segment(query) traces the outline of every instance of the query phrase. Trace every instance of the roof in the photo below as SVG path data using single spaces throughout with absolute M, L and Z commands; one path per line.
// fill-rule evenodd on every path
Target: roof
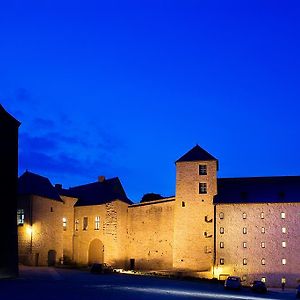
M 104 204 L 117 199 L 129 204 L 132 204 L 132 201 L 128 199 L 126 194 L 118 177 L 108 179 L 101 182 L 99 181 L 92 183 L 84 185 L 68 188 L 70 189 L 63 189 L 60 193 L 67 196 L 75 197 L 79 199 L 75 206 L 83 206 Z
M 35 195 L 48 198 L 54 200 L 62 202 L 62 201 L 58 193 L 51 183 L 48 178 L 39 175 L 26 171 L 24 174 L 19 177 L 18 182 L 18 195 Z
M 189 151 L 176 161 L 176 163 L 179 162 L 198 161 L 203 161 L 218 160 L 205 150 L 203 149 L 197 144 L 196 146 Z
M 214 204 L 239 203 L 270 203 L 287 202 L 285 203 L 294 202 L 300 202 L 300 176 L 277 176 L 275 177 L 259 177 L 237 178 L 224 178 L 218 179 L 217 185 L 218 187 L 218 193 L 214 198 Z
M 2 105 L 0 103 L 0 120 L 3 121 L 14 124 L 17 127 L 19 127 L 21 123 L 6 111 Z

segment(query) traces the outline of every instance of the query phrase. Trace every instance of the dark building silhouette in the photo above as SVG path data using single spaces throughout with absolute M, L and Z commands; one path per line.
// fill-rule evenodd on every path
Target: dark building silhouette
M 1 194 L 0 195 L 1 206 L 0 215 L 0 231 L 1 235 L 0 258 L 0 278 L 14 277 L 18 275 L 18 255 L 17 232 L 16 211 L 17 213 L 17 191 L 18 169 L 18 129 L 20 125 L 20 122 L 10 115 L 0 104 L 0 186 Z

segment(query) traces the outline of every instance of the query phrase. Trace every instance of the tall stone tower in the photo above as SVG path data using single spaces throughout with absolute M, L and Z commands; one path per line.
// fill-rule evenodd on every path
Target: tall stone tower
M 0 203 L 1 207 L 0 212 L 0 232 L 1 236 L 0 259 L 0 278 L 14 277 L 18 275 L 18 257 L 17 234 L 17 191 L 18 169 L 18 128 L 20 123 L 4 110 L 0 103 L 0 186 Z
M 197 145 L 176 161 L 176 198 L 174 212 L 174 235 L 173 264 L 174 268 L 195 271 L 210 271 L 213 265 L 214 255 L 214 211 L 213 198 L 217 191 L 217 178 L 218 160 L 212 156 L 198 145 Z

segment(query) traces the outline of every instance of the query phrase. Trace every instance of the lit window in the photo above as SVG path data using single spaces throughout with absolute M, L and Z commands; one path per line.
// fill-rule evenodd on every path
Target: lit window
M 264 257 L 261 261 L 261 264 L 264 265 L 265 265 L 265 261 Z
M 261 248 L 265 248 L 265 242 L 261 242 Z
M 222 227 L 220 227 L 220 234 L 224 234 L 224 228 Z
M 286 241 L 282 241 L 282 247 L 285 248 L 286 248 Z
M 247 242 L 243 242 L 243 248 L 247 248 Z
M 242 277 L 242 281 L 246 281 L 247 279 L 247 275 L 243 275 Z
M 262 219 L 264 219 L 264 212 L 261 212 L 260 217 Z
M 199 183 L 199 194 L 206 194 L 207 192 L 207 183 Z
M 224 248 L 224 242 L 220 242 L 220 248 Z
M 263 226 L 261 229 L 261 233 L 265 233 L 265 228 Z
M 286 259 L 284 257 L 282 260 L 282 265 L 286 265 Z
M 199 165 L 199 175 L 207 175 L 207 166 L 205 165 Z
M 219 217 L 220 219 L 224 219 L 224 213 L 222 212 L 220 212 Z
M 95 219 L 95 230 L 99 230 L 100 228 L 100 216 L 96 216 Z
M 83 230 L 87 230 L 88 226 L 88 217 L 84 217 L 83 220 Z
M 67 220 L 64 216 L 62 220 L 63 222 L 63 230 L 66 231 L 67 227 Z
M 287 231 L 285 227 L 282 227 L 282 233 L 286 233 Z
M 285 219 L 285 216 L 286 218 L 285 212 L 281 212 L 281 219 Z
M 247 234 L 247 228 L 245 226 L 243 229 L 243 234 Z
M 261 281 L 265 283 L 266 281 L 266 277 L 263 277 L 262 276 Z
M 75 231 L 78 231 L 79 223 L 79 219 L 76 219 L 75 222 Z
M 243 219 L 246 219 L 247 218 L 247 214 L 245 213 L 243 213 L 242 217 L 243 215 Z
M 24 223 L 24 219 L 25 215 L 24 213 L 24 209 L 18 209 L 17 212 L 17 224 L 18 226 L 22 226 Z
M 220 265 L 224 265 L 224 258 L 220 258 Z
M 186 202 L 182 201 L 182 207 L 185 207 L 185 203 Z
M 284 284 L 286 284 L 286 278 L 284 277 L 281 278 L 281 283 Z
M 247 265 L 247 259 L 245 257 L 243 260 L 243 265 Z

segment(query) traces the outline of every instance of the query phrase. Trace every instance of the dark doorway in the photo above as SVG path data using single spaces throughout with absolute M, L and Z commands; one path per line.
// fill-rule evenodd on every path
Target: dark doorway
M 54 266 L 56 262 L 56 251 L 54 250 L 49 250 L 48 253 L 48 266 Z
M 104 246 L 102 242 L 98 239 L 94 239 L 90 244 L 89 246 L 88 257 L 88 264 L 90 265 L 94 263 L 97 263 L 102 264 L 104 261 Z
M 130 259 L 130 270 L 134 270 L 135 268 L 135 259 Z

